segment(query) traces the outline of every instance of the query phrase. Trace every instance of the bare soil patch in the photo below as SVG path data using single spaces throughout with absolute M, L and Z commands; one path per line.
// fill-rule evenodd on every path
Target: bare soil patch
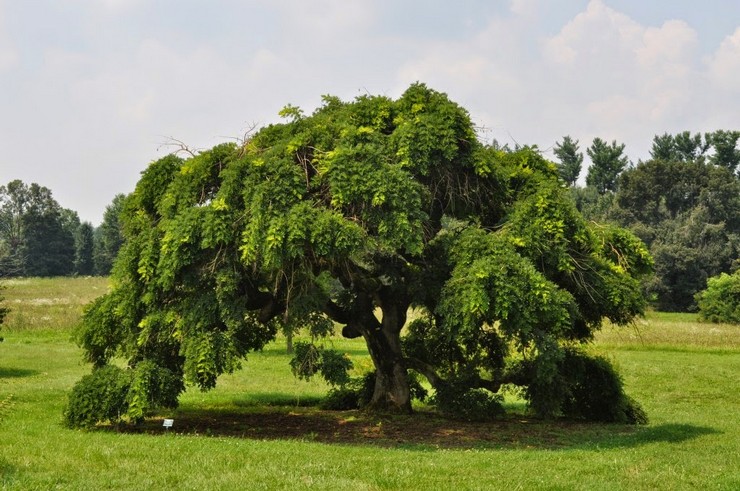
M 432 413 L 419 412 L 412 415 L 373 415 L 358 411 L 324 411 L 313 409 L 296 408 L 295 410 L 267 410 L 256 412 L 203 411 L 182 413 L 172 416 L 175 420 L 172 429 L 163 428 L 163 418 L 152 418 L 139 425 L 117 425 L 109 430 L 130 433 L 163 434 L 169 432 L 185 435 L 197 435 L 276 440 L 297 440 L 336 444 L 369 445 L 387 447 L 474 448 L 564 448 L 590 441 L 595 442 L 632 435 L 639 429 L 632 426 L 581 423 L 564 421 L 545 421 L 511 418 L 490 422 L 467 422 L 448 419 Z

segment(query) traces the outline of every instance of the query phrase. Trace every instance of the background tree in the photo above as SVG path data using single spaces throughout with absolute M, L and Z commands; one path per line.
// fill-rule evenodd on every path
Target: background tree
M 597 137 L 593 141 L 591 146 L 587 149 L 587 153 L 591 159 L 592 163 L 588 170 L 586 181 L 587 185 L 595 187 L 599 194 L 603 194 L 615 191 L 617 187 L 617 178 L 622 171 L 626 168 L 629 163 L 627 156 L 623 155 L 625 144 L 618 145 L 615 140 L 609 144 Z
M 114 260 L 124 240 L 120 216 L 123 209 L 125 198 L 125 194 L 118 194 L 113 199 L 111 203 L 107 205 L 103 216 L 103 220 L 101 224 L 95 231 L 94 254 L 95 274 L 103 276 L 110 274 Z
M 0 242 L 2 242 L 7 260 L 2 262 L 17 270 L 12 273 L 33 276 L 53 276 L 70 274 L 73 270 L 74 252 L 74 231 L 79 222 L 75 212 L 62 209 L 53 198 L 50 190 L 35 183 L 28 186 L 17 179 L 0 188 L 0 219 L 2 223 Z
M 738 147 L 738 141 L 740 138 L 740 131 L 733 131 L 719 130 L 710 134 L 707 138 L 714 150 L 714 154 L 710 158 L 710 163 L 717 166 L 726 168 L 732 173 L 736 172 L 740 163 L 740 150 Z
M 655 276 L 645 285 L 660 310 L 683 311 L 696 309 L 695 294 L 705 288 L 707 278 L 730 271 L 740 254 L 740 182 L 727 168 L 711 165 L 700 158 L 695 161 L 664 160 L 659 159 L 642 162 L 620 174 L 618 190 L 611 206 L 600 209 L 585 207 L 586 212 L 597 211 L 591 218 L 616 222 L 629 228 L 647 244 L 655 261 Z
M 148 166 L 121 213 L 126 240 L 114 265 L 115 288 L 88 307 L 78 339 L 96 370 L 76 385 L 73 394 L 93 393 L 100 378 L 115 378 L 126 391 L 119 408 L 94 414 L 124 414 L 135 421 L 153 404 L 171 404 L 186 382 L 209 390 L 221 373 L 236 369 L 249 351 L 261 348 L 282 327 L 305 326 L 316 336 L 332 331 L 335 321 L 346 338 L 363 337 L 375 368 L 367 407 L 374 410 L 410 412 L 410 370 L 428 379 L 440 404 L 457 410 L 468 401 L 493 415 L 502 383 L 521 385 L 534 411 L 543 416 L 563 414 L 590 419 L 633 422 L 641 418 L 608 363 L 594 360 L 576 348 L 591 339 L 605 317 L 620 325 L 629 322 L 645 307 L 637 279 L 651 268 L 651 259 L 640 241 L 625 230 L 585 222 L 559 181 L 556 168 L 530 147 L 508 152 L 479 144 L 468 113 L 442 94 L 416 83 L 398 99 L 364 96 L 348 103 L 329 96 L 311 117 L 291 109 L 288 123 L 267 126 L 242 146 L 223 144 L 185 160 L 170 155 Z M 347 358 L 330 350 L 301 345 L 296 350 L 312 363 L 296 358 L 293 369 L 304 378 L 318 372 L 334 383 L 346 383 Z M 131 370 L 122 375 L 100 370 L 117 354 L 125 357 Z M 80 418 L 78 397 L 73 395 L 66 416 L 71 426 L 100 417 Z M 407 326 L 409 308 L 415 309 L 417 319 Z
M 22 218 L 28 199 L 28 189 L 21 181 L 17 180 L 0 187 L 0 277 L 14 276 L 22 273 L 25 263 L 23 248 L 23 231 Z
M 692 135 L 688 130 L 674 135 L 666 133 L 654 137 L 650 154 L 653 160 L 659 160 L 677 162 L 693 162 L 702 161 L 711 144 L 711 134 L 705 134 L 703 138 L 699 133 Z
M 93 250 L 94 248 L 94 227 L 88 222 L 82 222 L 78 228 L 75 239 L 75 258 L 74 265 L 76 274 L 87 276 L 94 274 Z
M 578 140 L 572 140 L 570 136 L 564 136 L 563 141 L 556 144 L 554 150 L 554 154 L 560 161 L 558 168 L 560 176 L 569 186 L 575 186 L 581 171 L 583 159 L 583 154 L 579 152 Z

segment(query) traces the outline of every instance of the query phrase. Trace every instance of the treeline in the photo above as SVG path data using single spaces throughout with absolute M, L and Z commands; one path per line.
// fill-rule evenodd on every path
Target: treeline
M 122 194 L 115 197 L 105 212 L 103 222 L 98 228 L 89 223 L 80 221 L 77 212 L 61 207 L 53 197 L 51 190 L 35 183 L 28 185 L 18 179 L 0 187 L 0 277 L 31 276 L 105 275 L 109 274 L 116 255 L 123 240 L 118 221 L 124 198 Z
M 719 131 L 702 135 L 686 132 L 654 136 L 649 160 L 632 165 L 624 154 L 624 145 L 613 141 L 610 145 L 597 137 L 586 151 L 593 163 L 587 171 L 585 188 L 577 185 L 583 159 L 577 141 L 567 136 L 554 147 L 562 180 L 570 185 L 578 208 L 586 218 L 596 221 L 613 223 L 630 229 L 648 245 L 655 264 L 654 275 L 642 283 L 645 291 L 657 309 L 667 311 L 693 311 L 697 309 L 696 295 L 707 287 L 707 279 L 740 270 L 740 150 L 738 146 L 740 131 Z

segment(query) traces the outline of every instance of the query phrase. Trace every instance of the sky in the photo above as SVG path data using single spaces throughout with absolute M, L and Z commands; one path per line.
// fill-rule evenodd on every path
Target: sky
M 349 0 L 0 0 L 0 185 L 16 179 L 49 187 L 60 205 L 78 212 L 81 219 L 99 225 L 105 208 L 117 193 L 130 193 L 147 164 L 173 151 L 174 139 L 196 150 L 239 138 L 250 128 L 280 121 L 278 111 L 289 103 L 312 113 L 326 93 L 348 100 L 365 93 L 398 98 L 409 85 L 419 80 L 467 108 L 484 141 L 537 146 L 547 158 L 555 159 L 551 149 L 565 134 L 579 140 L 583 153 L 595 137 L 626 144 L 625 152 L 633 162 L 648 158 L 654 134 L 740 129 L 740 1 L 731 0 Z

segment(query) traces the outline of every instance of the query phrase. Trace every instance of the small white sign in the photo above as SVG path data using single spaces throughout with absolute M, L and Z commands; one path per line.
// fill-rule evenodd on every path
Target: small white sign
M 167 430 L 168 429 L 172 427 L 174 423 L 174 419 L 164 419 L 163 424 L 163 428 L 164 426 Z

